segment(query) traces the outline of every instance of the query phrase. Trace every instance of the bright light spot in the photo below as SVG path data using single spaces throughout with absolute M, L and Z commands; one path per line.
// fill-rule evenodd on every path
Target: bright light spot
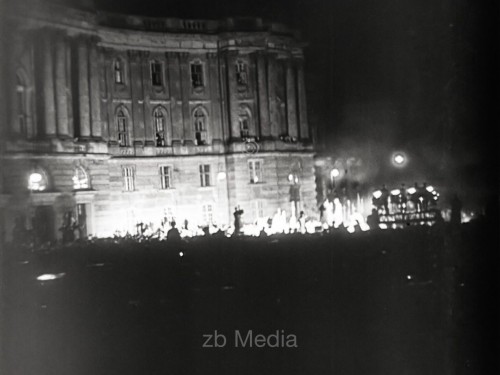
M 42 176 L 40 173 L 32 173 L 29 179 L 30 183 L 37 183 L 41 182 L 43 177 Z
M 408 275 L 405 277 L 409 280 L 411 280 L 413 278 L 412 275 Z
M 182 257 L 184 256 L 184 254 L 181 250 L 181 252 L 179 252 L 179 256 Z
M 55 280 L 61 278 L 66 274 L 64 273 L 60 273 L 56 274 L 43 274 L 37 277 L 37 280 L 40 281 L 48 281 Z
M 415 194 L 416 192 L 416 188 L 412 187 L 407 190 L 408 194 Z
M 260 180 L 259 179 L 256 175 L 254 178 L 254 182 L 256 183 Z
M 220 182 L 221 181 L 226 179 L 226 173 L 224 172 L 219 172 L 217 176 L 217 178 Z
M 375 199 L 379 199 L 382 195 L 382 192 L 379 190 L 373 192 L 373 196 Z
M 434 187 L 432 186 L 427 186 L 426 189 L 428 192 L 433 192 L 434 191 Z
M 391 194 L 394 195 L 399 195 L 400 193 L 400 189 L 395 189 L 391 191 Z
M 385 229 L 389 228 L 386 226 L 388 225 L 384 223 L 380 223 L 379 226 L 380 229 Z
M 340 173 L 340 172 L 337 168 L 333 168 L 335 169 L 332 169 L 331 174 L 331 178 L 335 178 L 339 177 Z
M 405 161 L 405 157 L 401 154 L 396 154 L 394 157 L 394 162 L 399 165 L 402 165 Z
M 288 180 L 291 181 L 293 181 L 293 175 L 291 174 L 288 175 Z
M 355 231 L 355 230 L 354 226 L 351 225 L 347 227 L 347 231 L 350 233 L 354 233 Z

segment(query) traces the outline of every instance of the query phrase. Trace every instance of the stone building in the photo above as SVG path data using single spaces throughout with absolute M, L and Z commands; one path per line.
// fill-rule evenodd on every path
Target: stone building
M 1 158 L 2 162 L 0 205 L 3 236 L 9 240 L 16 219 L 21 220 L 43 241 L 59 238 L 64 213 L 71 211 L 81 226 L 82 235 L 109 236 L 117 230 L 135 232 L 137 223 L 151 223 L 157 228 L 165 217 L 200 225 L 231 223 L 234 207 L 238 205 L 244 210 L 243 220 L 248 223 L 273 214 L 279 206 L 290 213 L 292 205 L 313 215 L 316 211 L 313 148 L 306 110 L 303 45 L 296 33 L 282 25 L 255 19 L 230 19 L 211 21 L 128 16 L 45 5 L 41 7 L 18 7 L 4 14 L 2 48 Z

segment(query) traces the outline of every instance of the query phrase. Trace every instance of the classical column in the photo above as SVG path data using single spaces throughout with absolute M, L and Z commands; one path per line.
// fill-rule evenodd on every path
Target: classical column
M 181 86 L 182 104 L 183 124 L 183 128 L 184 134 L 183 136 L 184 142 L 194 142 L 195 137 L 194 126 L 192 122 L 189 101 L 192 88 L 191 87 L 191 77 L 189 55 L 190 54 L 182 52 L 184 53 L 180 53 L 180 64 Z
M 92 39 L 91 42 L 89 54 L 89 64 L 90 88 L 89 90 L 90 94 L 91 132 L 93 138 L 102 138 L 101 106 L 100 99 L 101 96 L 99 80 L 99 54 L 97 48 L 97 39 Z
M 53 62 L 51 38 L 50 39 L 51 34 L 47 34 L 43 40 L 43 79 L 42 77 L 43 86 L 44 119 L 44 135 L 50 137 L 56 136 L 56 115 L 54 85 Z
M 182 94 L 181 83 L 183 83 L 180 72 L 179 54 L 175 52 L 167 52 L 168 78 L 167 84 L 169 84 L 171 120 L 172 132 L 171 130 L 172 137 L 172 141 L 179 141 L 184 138 L 182 104 L 181 105 Z
M 299 113 L 300 135 L 300 139 L 308 139 L 310 138 L 308 121 L 307 114 L 306 94 L 304 74 L 303 60 L 299 58 L 297 67 L 298 89 L 298 101 Z
M 257 55 L 257 76 L 258 92 L 258 96 L 260 123 L 260 135 L 265 138 L 271 137 L 270 121 L 269 106 L 269 100 L 267 86 L 266 61 L 266 57 L 264 53 L 260 52 Z
M 78 65 L 78 97 L 79 119 L 79 136 L 85 138 L 89 138 L 91 134 L 90 121 L 89 82 L 88 77 L 89 77 L 88 58 L 88 41 L 84 38 L 79 38 L 78 41 L 77 51 Z
M 132 103 L 131 126 L 133 126 L 133 132 L 134 144 L 140 145 L 144 145 L 145 141 L 143 102 L 143 79 L 147 79 L 150 77 L 143 77 L 141 65 L 141 51 L 129 51 L 130 71 L 130 82 Z
M 288 136 L 298 138 L 297 116 L 296 95 L 296 89 L 294 71 L 293 66 L 291 60 L 286 60 L 286 100 Z
M 237 52 L 231 51 L 226 54 L 227 79 L 228 91 L 228 104 L 230 127 L 231 139 L 238 140 L 241 136 L 240 126 L 238 116 L 238 109 L 237 86 L 236 80 L 235 61 L 235 57 L 237 54 Z
M 67 41 L 65 36 L 59 36 L 56 41 L 55 62 L 55 80 L 56 98 L 57 120 L 57 133 L 59 137 L 69 137 L 68 101 L 67 92 L 66 64 L 67 58 Z
M 223 133 L 222 128 L 221 109 L 220 104 L 221 96 L 220 98 L 219 79 L 217 59 L 218 58 L 217 53 L 213 52 L 207 53 L 208 63 L 208 74 L 210 94 L 211 108 L 211 114 L 210 119 L 211 131 L 209 135 L 209 140 L 222 140 L 222 135 Z
M 276 89 L 276 84 L 278 72 L 277 61 L 274 56 L 268 55 L 268 73 L 267 78 L 268 96 L 268 100 L 270 112 L 270 125 L 271 135 L 273 138 L 277 138 L 281 135 L 280 116 L 280 103 L 277 96 Z

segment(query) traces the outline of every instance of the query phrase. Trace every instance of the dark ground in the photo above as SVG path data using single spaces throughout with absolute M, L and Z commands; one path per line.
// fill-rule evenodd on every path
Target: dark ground
M 0 373 L 8 375 L 139 374 L 407 374 L 492 374 L 498 334 L 498 310 L 494 308 L 498 295 L 498 249 L 477 241 L 490 236 L 492 232 L 475 224 L 468 224 L 459 229 L 416 228 L 350 235 L 256 239 L 226 239 L 196 240 L 179 248 L 160 243 L 135 243 L 78 245 L 46 253 L 24 254 L 18 249 L 9 249 L 3 267 L 4 286 L 3 323 L 4 363 Z M 282 330 L 297 337 L 298 348 L 233 348 L 234 329 L 267 334 Z M 202 336 L 215 330 L 227 336 L 229 344 L 224 348 L 202 348 Z M 66 272 L 62 279 L 42 283 L 36 280 L 36 275 Z

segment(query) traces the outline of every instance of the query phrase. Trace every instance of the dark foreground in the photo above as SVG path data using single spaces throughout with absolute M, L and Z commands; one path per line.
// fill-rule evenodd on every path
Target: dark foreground
M 404 375 L 419 374 L 491 374 L 498 335 L 497 312 L 494 308 L 497 297 L 497 249 L 487 246 L 484 239 L 492 234 L 478 225 L 469 223 L 456 231 L 420 228 L 349 235 L 255 239 L 223 239 L 198 240 L 175 247 L 160 243 L 137 243 L 76 245 L 51 252 L 24 253 L 19 249 L 7 249 L 2 275 L 4 284 L 2 338 L 4 347 L 1 374 L 11 375 L 136 374 L 356 374 Z M 235 347 L 235 329 L 244 335 L 250 330 L 255 334 L 283 333 L 296 336 L 298 348 L 265 348 Z M 213 334 L 215 330 L 228 338 L 224 348 L 203 348 L 203 334 Z M 42 273 L 66 273 L 61 279 L 41 283 L 35 278 Z

